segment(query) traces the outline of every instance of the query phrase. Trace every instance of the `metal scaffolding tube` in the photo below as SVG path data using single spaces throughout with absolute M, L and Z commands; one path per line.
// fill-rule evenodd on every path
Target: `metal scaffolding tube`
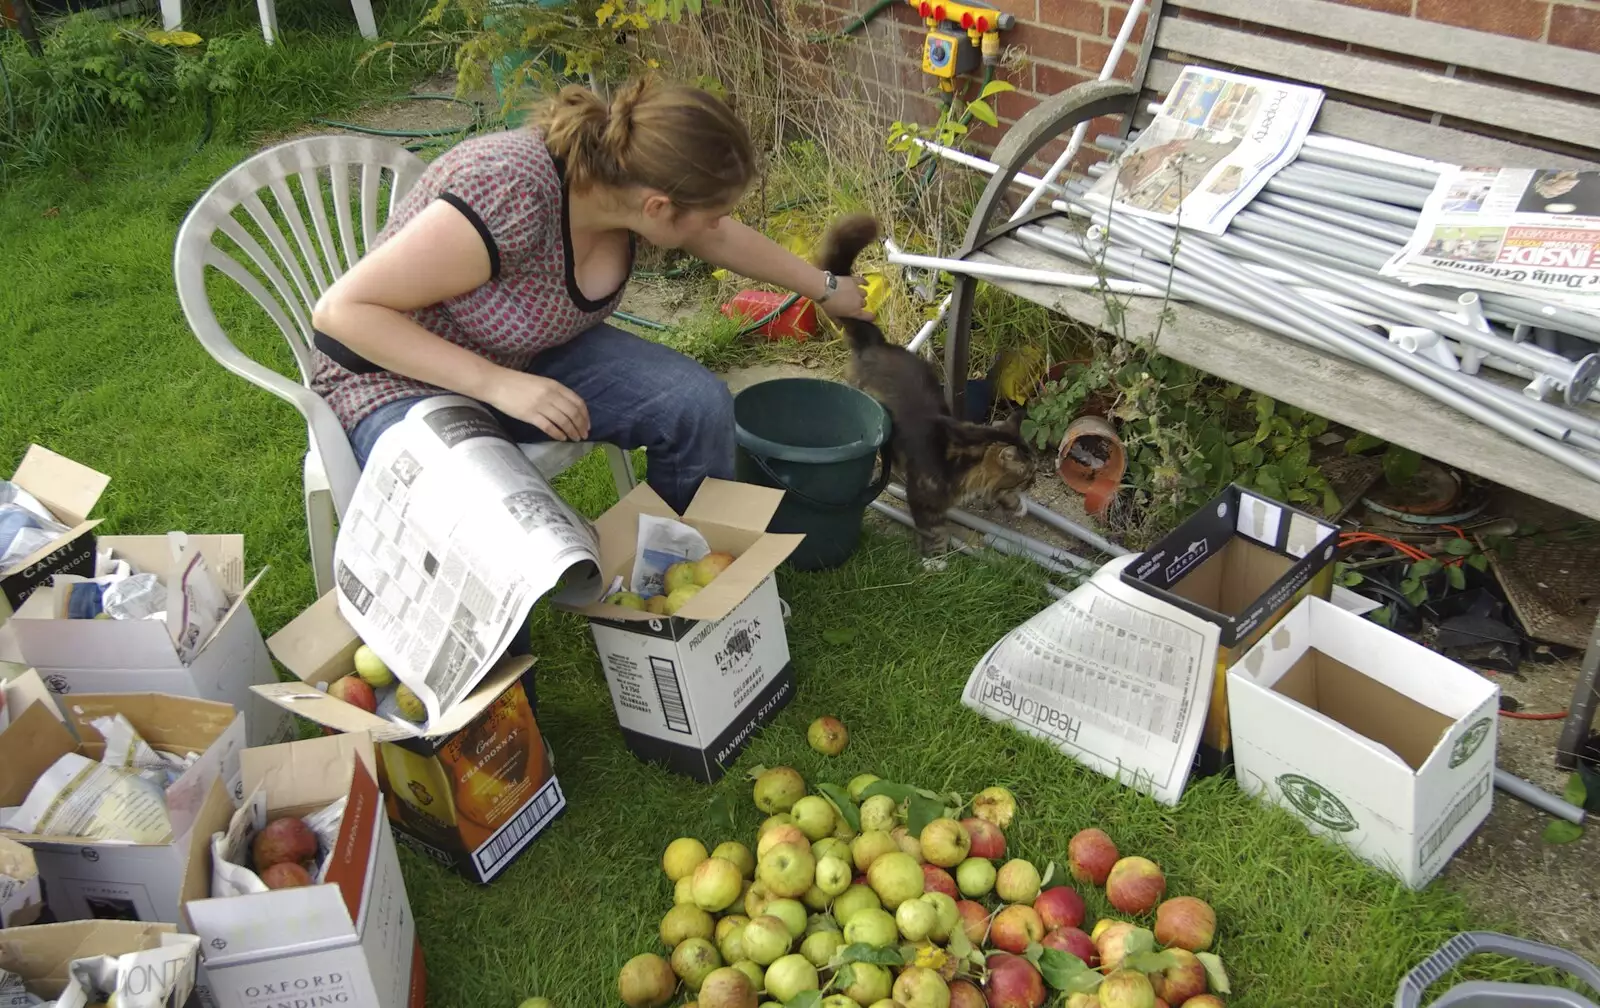
M 1270 206 L 1307 218 L 1341 226 L 1347 230 L 1383 239 L 1403 245 L 1411 239 L 1413 229 L 1382 221 L 1275 192 L 1263 191 L 1251 203 L 1257 210 Z
M 1030 553 L 1059 564 L 1066 564 L 1084 571 L 1093 571 L 1098 565 L 1066 550 L 1055 547 L 1022 533 L 957 508 L 949 508 L 945 518 L 980 532 L 1008 541 L 1025 549 Z M 890 483 L 887 488 L 890 495 L 902 500 L 907 499 L 903 486 L 895 483 Z
M 1249 209 L 1236 213 L 1229 224 L 1228 230 L 1264 236 L 1292 245 L 1314 250 L 1329 250 L 1328 254 L 1337 256 L 1362 265 L 1376 272 L 1399 249 L 1374 239 L 1341 231 L 1329 225 L 1311 226 L 1288 223 Z
M 962 273 L 987 279 L 1006 280 L 1080 289 L 1105 288 L 1120 293 L 1160 296 L 1160 290 L 1153 291 L 1139 284 L 1119 279 L 1035 269 L 975 261 L 890 252 L 886 259 L 890 264 L 955 273 Z
M 1130 552 L 1096 532 L 1067 518 L 1023 494 L 1022 499 L 1029 515 L 1086 544 L 1112 557 L 1124 555 Z
M 1430 193 L 1428 189 L 1396 183 L 1337 169 L 1293 162 L 1280 169 L 1274 176 L 1343 193 L 1419 210 L 1424 206 Z
M 1565 440 L 1572 428 L 1532 407 L 1532 401 L 1514 397 L 1502 399 L 1494 386 L 1408 353 L 1365 331 L 1360 341 L 1349 339 L 1342 324 L 1328 325 L 1324 316 L 1291 308 L 1281 311 L 1257 309 L 1264 301 L 1259 297 L 1249 304 L 1241 299 L 1245 296 L 1224 278 L 1199 276 L 1166 264 L 1159 265 L 1127 251 L 1108 246 L 1104 250 L 1106 264 L 1157 287 L 1165 279 L 1174 292 L 1263 328 L 1353 362 L 1366 364 L 1472 416 L 1475 412 L 1458 404 L 1457 399 L 1467 399 L 1484 409 L 1500 408 L 1507 423 L 1528 427 L 1557 440 Z M 1091 262 L 1102 252 L 1077 248 L 1039 229 L 1023 229 L 1016 232 L 1018 240 L 1044 250 Z M 1385 367 L 1373 365 L 1372 356 L 1384 361 Z M 1405 378 L 1394 372 L 1396 367 L 1408 373 Z M 1264 303 L 1275 304 L 1271 296 Z
M 1408 167 L 1364 158 L 1351 154 L 1314 145 L 1303 144 L 1296 160 L 1306 163 L 1335 168 L 1396 182 L 1405 185 L 1433 189 L 1440 174 L 1436 171 Z
M 1377 237 L 1352 229 L 1342 224 L 1325 221 L 1274 205 L 1262 203 L 1258 205 L 1253 204 L 1241 212 L 1239 216 L 1248 215 L 1250 219 L 1270 220 L 1313 234 L 1320 234 L 1335 240 L 1385 255 L 1386 260 L 1397 252 L 1404 243 Z
M 1203 239 L 1186 239 L 1177 255 L 1192 260 L 1208 270 L 1205 280 L 1264 312 L 1281 318 L 1289 327 L 1285 334 L 1305 342 L 1309 337 L 1294 326 L 1324 325 L 1345 339 L 1339 340 L 1357 360 L 1431 396 L 1437 383 L 1447 385 L 1459 393 L 1436 398 L 1509 437 L 1593 479 L 1600 480 L 1600 461 L 1578 452 L 1556 440 L 1568 432 L 1527 410 L 1515 411 L 1510 403 L 1486 403 L 1471 397 L 1482 388 L 1459 385 L 1476 380 L 1395 348 L 1391 344 L 1322 306 L 1270 285 L 1237 269 Z M 1160 258 L 1172 253 L 1172 236 L 1168 230 L 1144 221 L 1126 222 L 1123 233 L 1132 235 L 1136 244 Z M 1552 437 L 1545 437 L 1540 431 L 1552 431 Z

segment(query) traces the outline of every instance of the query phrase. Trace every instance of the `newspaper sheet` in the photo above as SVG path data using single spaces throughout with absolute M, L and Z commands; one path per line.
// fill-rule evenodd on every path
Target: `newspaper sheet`
M 1321 90 L 1189 65 L 1172 86 L 1158 114 L 1108 171 L 1089 189 L 1088 198 L 1101 204 L 1112 199 L 1116 211 L 1221 236 L 1234 215 L 1248 203 L 1278 170 L 1294 160 L 1321 106 Z
M 1529 296 L 1557 305 L 1600 314 L 1600 171 L 1463 167 L 1449 166 L 1441 173 L 1409 243 L 1382 268 L 1382 273 L 1412 284 L 1428 283 Z
M 1089 580 L 1002 638 L 975 667 L 964 692 L 963 704 L 994 720 L 1010 724 L 1051 744 L 1078 761 L 1168 805 L 1177 803 L 1186 785 L 1211 698 L 1218 639 L 1216 626 L 1123 584 L 1118 573 L 1133 557 L 1122 557 L 1104 566 Z
M 440 396 L 421 401 L 377 440 L 335 540 L 334 567 L 340 612 L 358 635 L 422 701 L 430 724 L 469 693 L 495 664 L 537 600 L 558 587 L 554 599 L 579 606 L 598 600 L 602 592 L 598 542 L 593 526 L 565 503 L 484 407 L 462 396 Z

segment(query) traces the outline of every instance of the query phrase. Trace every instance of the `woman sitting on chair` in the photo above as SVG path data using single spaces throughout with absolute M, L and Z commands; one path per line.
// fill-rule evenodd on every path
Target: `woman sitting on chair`
M 453 392 L 485 403 L 515 441 L 594 441 L 647 450 L 649 485 L 681 514 L 705 477 L 733 478 L 734 439 L 731 397 L 721 381 L 688 356 L 605 324 L 619 303 L 633 266 L 637 237 L 663 248 L 680 247 L 711 263 L 811 298 L 833 316 L 869 318 L 859 278 L 832 277 L 728 215 L 756 175 L 755 154 L 744 126 L 721 101 L 698 89 L 639 81 L 623 87 L 608 106 L 584 87 L 569 87 L 539 112 L 536 126 L 465 140 L 434 160 L 397 206 L 372 250 L 328 290 L 315 309 L 317 364 L 312 386 L 340 417 L 362 466 L 380 434 L 421 398 Z

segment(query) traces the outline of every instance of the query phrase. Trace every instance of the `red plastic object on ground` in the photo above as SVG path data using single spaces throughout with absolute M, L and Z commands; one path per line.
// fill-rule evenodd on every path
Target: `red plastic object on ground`
M 781 314 L 756 330 L 770 340 L 789 339 L 804 341 L 817 332 L 818 323 L 816 306 L 811 300 L 802 298 Z M 766 318 L 790 296 L 783 293 L 746 289 L 722 306 L 721 311 L 726 317 L 743 319 L 747 324 Z

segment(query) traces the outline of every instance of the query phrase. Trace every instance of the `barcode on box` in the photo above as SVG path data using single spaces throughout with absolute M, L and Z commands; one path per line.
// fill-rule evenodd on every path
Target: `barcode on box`
M 1472 810 L 1490 789 L 1491 785 L 1489 776 L 1485 775 L 1480 777 L 1468 793 L 1452 806 L 1444 818 L 1424 840 L 1420 853 L 1420 861 L 1424 864 L 1428 862 L 1450 835 L 1454 829 Z
M 649 659 L 666 725 L 669 730 L 684 734 L 692 734 L 685 703 L 674 663 L 669 659 L 652 656 Z
M 481 878 L 491 878 L 560 812 L 565 803 L 557 778 L 552 777 L 520 812 L 504 825 L 472 855 Z

